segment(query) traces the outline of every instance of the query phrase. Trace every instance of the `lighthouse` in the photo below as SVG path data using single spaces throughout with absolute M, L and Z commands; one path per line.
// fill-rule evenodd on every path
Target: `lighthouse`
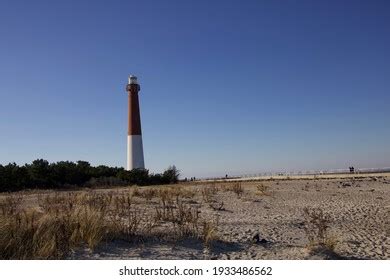
M 138 83 L 136 76 L 130 75 L 128 79 L 128 83 L 126 87 L 126 90 L 128 94 L 128 125 L 127 148 L 127 170 L 138 169 L 144 169 L 144 163 L 143 146 L 141 128 L 141 124 L 138 92 L 140 91 L 140 86 Z

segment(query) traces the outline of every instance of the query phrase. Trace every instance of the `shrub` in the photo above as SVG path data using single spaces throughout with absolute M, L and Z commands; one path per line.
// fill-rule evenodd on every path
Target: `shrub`
M 201 192 L 202 196 L 204 202 L 209 203 L 214 201 L 213 196 L 218 192 L 218 188 L 214 185 L 216 184 L 213 184 L 209 186 L 205 186 L 201 188 Z
M 148 183 L 149 175 L 149 171 L 146 169 L 132 169 L 134 170 L 127 171 L 123 170 L 118 173 L 118 177 L 123 180 L 127 182 L 129 184 L 140 185 L 138 186 L 147 185 Z
M 115 177 L 93 177 L 90 179 L 85 183 L 84 184 L 85 187 L 96 187 L 115 186 L 123 186 L 127 185 L 127 182 L 119 178 Z
M 333 251 L 335 246 L 337 242 L 336 239 L 329 235 L 329 229 L 331 221 L 331 218 L 329 214 L 324 212 L 321 208 L 304 208 L 305 227 L 305 231 L 309 242 L 309 247 L 314 247 L 319 246 Z
M 263 184 L 258 185 L 256 187 L 258 196 L 259 195 L 268 195 L 267 191 L 269 187 Z
M 144 190 L 141 193 L 141 197 L 145 198 L 147 200 L 151 200 L 152 198 L 156 197 L 158 193 L 157 189 L 152 188 L 148 188 Z
M 199 212 L 197 208 L 187 205 L 182 201 L 180 199 L 176 199 L 176 201 L 170 200 L 162 200 L 159 207 L 155 208 L 156 212 L 155 213 L 154 220 L 157 222 L 169 222 L 173 229 L 173 237 L 179 238 L 184 237 L 196 237 L 198 230 L 199 216 Z
M 228 191 L 229 190 L 233 192 L 238 196 L 236 197 L 241 197 L 243 193 L 243 189 L 240 182 L 238 182 L 228 187 Z
M 216 226 L 214 222 L 208 221 L 203 221 L 202 226 L 200 238 L 203 240 L 204 244 L 206 247 L 210 247 L 212 242 L 217 239 Z
M 175 165 L 172 165 L 174 166 L 170 166 L 167 170 L 166 169 L 162 175 L 163 179 L 166 180 L 167 183 L 177 183 L 180 175 L 180 171 L 177 169 Z

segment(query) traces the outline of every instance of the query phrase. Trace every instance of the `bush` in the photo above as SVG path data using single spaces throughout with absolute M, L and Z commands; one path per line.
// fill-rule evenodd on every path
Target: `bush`
M 99 186 L 138 185 L 148 185 L 169 184 L 178 182 L 179 172 L 175 166 L 170 167 L 161 174 L 149 174 L 148 169 L 134 169 L 130 171 L 123 170 L 125 168 L 111 167 L 102 165 L 95 167 L 91 166 L 88 162 L 84 161 L 71 162 L 69 161 L 62 161 L 55 163 L 50 163 L 46 160 L 42 159 L 38 159 L 29 164 L 22 166 L 12 163 L 4 166 L 0 164 L 0 192 L 15 191 L 19 191 L 24 189 L 39 188 L 52 189 L 78 187 L 84 186 L 93 187 Z
M 123 180 L 125 181 L 129 184 L 140 185 L 140 186 L 144 185 L 148 185 L 149 181 L 149 171 L 146 169 L 132 169 L 134 170 L 127 171 L 123 170 L 118 173 L 118 177 Z
M 308 239 L 310 248 L 324 248 L 330 251 L 333 251 L 337 242 L 336 237 L 329 235 L 329 228 L 331 224 L 331 218 L 329 214 L 325 212 L 320 208 L 304 208 L 305 228 L 304 228 Z
M 123 186 L 127 185 L 126 181 L 116 177 L 94 177 L 90 179 L 83 185 L 86 187 L 94 187 L 113 186 Z
M 175 165 L 172 166 L 171 166 L 166 170 L 165 170 L 162 176 L 167 182 L 168 183 L 177 183 L 180 175 L 180 171 L 177 169 Z
M 229 190 L 233 192 L 239 197 L 241 197 L 244 191 L 242 187 L 240 182 L 238 182 L 228 187 L 228 191 Z

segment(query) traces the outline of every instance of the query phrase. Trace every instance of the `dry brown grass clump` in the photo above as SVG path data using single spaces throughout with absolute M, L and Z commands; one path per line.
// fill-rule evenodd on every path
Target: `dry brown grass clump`
M 98 212 L 85 208 L 78 208 L 74 210 L 54 213 L 39 213 L 36 211 L 25 211 L 12 215 L 0 215 L 0 259 L 38 259 L 63 258 L 67 256 L 72 248 L 84 244 L 92 249 L 104 238 L 108 230 L 107 224 L 102 221 L 102 214 Z
M 182 187 L 181 186 L 180 191 L 182 197 L 187 199 L 191 199 L 196 195 L 196 191 L 190 188 L 186 188 Z M 172 188 L 174 188 L 173 186 Z
M 241 185 L 241 182 L 237 182 L 233 184 L 229 186 L 228 186 L 227 190 L 234 192 L 237 196 L 237 197 L 241 197 L 244 191 Z
M 205 186 L 201 188 L 201 192 L 203 201 L 207 203 L 210 203 L 214 201 L 214 195 L 216 195 L 217 194 L 219 190 L 217 186 L 216 186 L 215 183 L 212 184 L 208 186 Z
M 306 183 L 302 188 L 302 190 L 307 191 L 309 191 L 309 184 L 307 181 Z
M 205 246 L 209 246 L 210 242 L 217 239 L 216 228 L 216 224 L 202 219 L 200 215 L 199 206 L 194 206 L 186 202 L 185 199 L 191 198 L 196 194 L 193 191 L 189 192 L 185 189 L 181 188 L 166 188 L 159 191 L 159 206 L 155 207 L 155 216 L 154 214 L 155 227 L 160 228 L 167 234 L 166 238 L 176 240 L 188 237 L 200 239 Z M 213 195 L 217 193 L 218 190 L 214 184 L 210 186 L 202 187 L 201 192 L 204 200 L 211 201 Z
M 157 189 L 153 188 L 148 188 L 144 190 L 141 193 L 141 197 L 145 198 L 146 200 L 150 200 L 157 196 L 158 192 Z
M 151 200 L 154 198 L 159 198 L 162 196 L 176 197 L 191 198 L 195 196 L 195 191 L 194 191 L 189 188 L 187 188 L 182 186 L 178 186 L 176 187 L 159 187 L 161 188 L 154 187 L 150 187 L 143 189 L 142 190 L 137 187 L 134 188 L 133 195 L 136 196 L 141 197 L 147 200 Z
M 23 196 L 19 194 L 11 194 L 1 201 L 0 202 L 0 208 L 2 215 L 11 215 L 16 213 L 19 209 L 23 201 Z
M 256 186 L 257 192 L 257 194 L 261 196 L 265 195 L 269 195 L 269 193 L 267 192 L 269 188 L 269 187 L 263 184 L 258 185 Z
M 213 241 L 217 240 L 217 224 L 211 221 L 204 221 L 202 224 L 201 234 L 200 237 L 203 241 L 203 242 L 206 247 L 210 247 Z
M 329 234 L 329 230 L 331 222 L 331 218 L 329 214 L 325 212 L 320 208 L 304 208 L 305 227 L 305 231 L 309 242 L 309 248 L 315 249 L 322 248 L 330 251 L 334 251 L 337 241 L 335 237 Z
M 156 197 L 158 198 L 162 201 L 175 200 L 180 198 L 181 199 L 190 199 L 194 197 L 196 193 L 196 192 L 188 188 L 182 187 L 160 187 L 162 188 L 158 189 Z
M 159 223 L 163 223 L 168 224 L 171 232 L 171 237 L 174 239 L 185 237 L 196 237 L 198 231 L 199 219 L 200 221 L 199 211 L 197 208 L 186 204 L 182 201 L 179 198 L 174 201 L 170 200 L 162 202 L 159 207 L 155 208 L 156 212 L 155 213 L 154 220 Z
M 139 187 L 138 186 L 134 186 L 136 187 L 133 187 L 132 195 L 135 197 L 139 196 L 138 197 L 142 196 L 141 195 L 141 192 Z

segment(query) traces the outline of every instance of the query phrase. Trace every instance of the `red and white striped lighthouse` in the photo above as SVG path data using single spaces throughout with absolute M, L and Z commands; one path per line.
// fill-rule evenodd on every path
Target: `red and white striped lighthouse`
M 140 90 L 140 86 L 138 83 L 136 76 L 130 75 L 128 81 L 126 88 L 127 93 L 128 91 L 128 128 L 127 151 L 127 170 L 138 169 L 144 169 L 144 161 L 143 148 L 141 128 L 141 124 L 138 93 Z

